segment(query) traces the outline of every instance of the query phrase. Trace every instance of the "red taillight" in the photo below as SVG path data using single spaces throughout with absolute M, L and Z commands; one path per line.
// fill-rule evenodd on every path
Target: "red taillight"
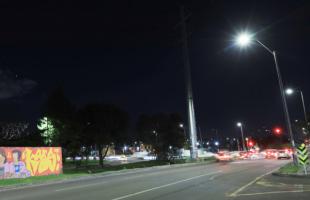
M 293 153 L 291 152 L 293 151 L 289 149 L 285 149 L 285 152 L 289 154 Z

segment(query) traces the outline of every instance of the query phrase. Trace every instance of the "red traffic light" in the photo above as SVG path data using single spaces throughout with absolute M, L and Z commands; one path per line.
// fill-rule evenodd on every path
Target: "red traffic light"
M 250 141 L 248 145 L 250 146 L 248 147 L 253 147 L 254 145 L 252 141 Z
M 278 127 L 274 128 L 274 132 L 277 136 L 278 135 L 282 134 L 282 129 Z

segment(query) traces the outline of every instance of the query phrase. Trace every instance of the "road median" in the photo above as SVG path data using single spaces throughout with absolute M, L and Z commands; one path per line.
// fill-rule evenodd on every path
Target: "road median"
M 303 167 L 299 165 L 295 165 L 291 162 L 281 167 L 280 169 L 273 173 L 272 174 L 276 176 L 291 177 L 309 178 L 310 178 L 309 169 L 308 170 L 308 174 L 306 175 Z

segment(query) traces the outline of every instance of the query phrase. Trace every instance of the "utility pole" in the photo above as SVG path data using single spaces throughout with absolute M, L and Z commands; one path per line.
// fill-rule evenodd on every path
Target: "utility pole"
M 182 33 L 182 48 L 185 76 L 186 84 L 187 104 L 188 115 L 189 133 L 191 141 L 191 159 L 197 159 L 198 155 L 197 148 L 197 134 L 196 121 L 195 116 L 192 90 L 191 75 L 189 56 L 188 47 L 188 40 L 185 15 L 184 6 L 181 5 L 180 8 L 181 25 Z
M 241 124 L 240 128 L 242 137 L 242 143 L 243 151 L 247 151 L 247 148 L 245 148 L 244 137 L 243 127 Z
M 237 147 L 238 151 L 240 151 L 240 147 L 239 140 L 237 137 Z
M 204 146 L 203 145 L 202 135 L 200 126 L 198 126 L 200 139 L 200 147 Z

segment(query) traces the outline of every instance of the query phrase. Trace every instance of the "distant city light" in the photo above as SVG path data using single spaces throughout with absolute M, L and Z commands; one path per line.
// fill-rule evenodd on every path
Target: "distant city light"
M 241 121 L 240 123 L 239 121 L 237 124 L 238 127 L 241 127 L 242 125 Z
M 214 144 L 217 146 L 219 146 L 219 142 L 217 140 Z

